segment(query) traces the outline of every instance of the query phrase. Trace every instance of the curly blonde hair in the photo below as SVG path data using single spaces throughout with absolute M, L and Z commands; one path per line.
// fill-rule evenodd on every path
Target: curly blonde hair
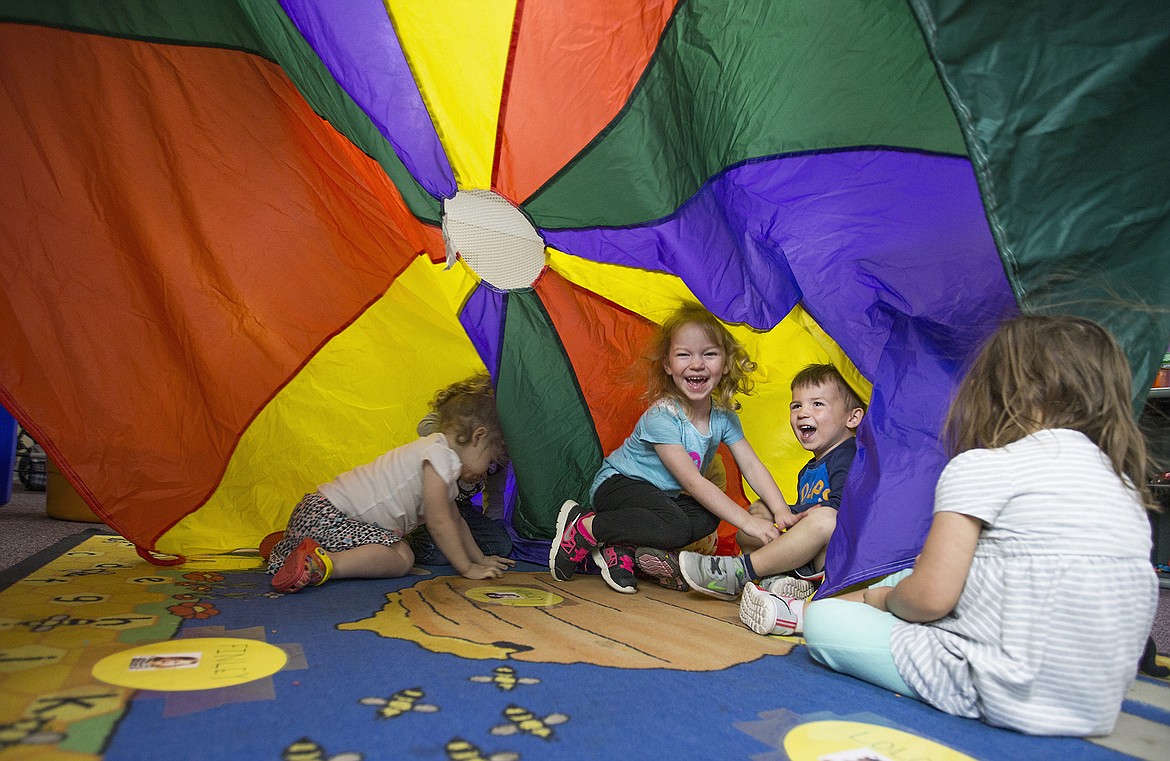
M 430 405 L 437 416 L 437 430 L 449 435 L 459 445 L 467 445 L 476 428 L 482 426 L 487 430 L 489 440 L 500 455 L 495 461 L 503 465 L 507 460 L 507 449 L 497 411 L 494 389 L 490 376 L 486 371 L 452 384 L 437 392 Z
M 674 333 L 685 325 L 693 324 L 703 329 L 708 338 L 723 350 L 727 372 L 721 377 L 711 397 L 714 407 L 737 412 L 741 407 L 734 397 L 738 394 L 750 395 L 755 385 L 749 375 L 756 370 L 756 364 L 749 357 L 745 348 L 716 317 L 698 303 L 685 302 L 664 321 L 651 340 L 645 359 L 647 365 L 647 388 L 644 399 L 649 405 L 666 397 L 685 405 L 689 403 L 663 368 L 663 360 L 667 358 Z
M 1132 373 L 1126 357 L 1112 335 L 1092 320 L 1069 316 L 1028 315 L 1005 321 L 985 343 L 958 387 L 944 426 L 944 441 L 951 456 L 970 449 L 1001 447 L 1042 429 L 1065 428 L 1082 432 L 1106 454 L 1118 476 L 1134 485 L 1148 509 L 1157 509 L 1148 486 L 1149 464 L 1145 442 L 1133 416 L 1130 397 Z

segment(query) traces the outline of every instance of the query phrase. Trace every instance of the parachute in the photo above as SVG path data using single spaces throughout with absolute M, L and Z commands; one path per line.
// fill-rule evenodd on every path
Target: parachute
M 794 0 L 336 0 L 8 1 L 0 9 L 2 270 L 0 400 L 38 441 L 98 516 L 144 550 L 181 555 L 235 551 L 280 528 L 302 493 L 410 438 L 436 389 L 485 368 L 492 374 L 513 465 L 511 524 L 521 542 L 548 542 L 563 499 L 583 499 L 603 456 L 626 436 L 641 411 L 641 382 L 628 374 L 653 326 L 684 299 L 697 299 L 732 328 L 758 363 L 757 394 L 742 399 L 744 430 L 790 500 L 804 453 L 787 425 L 788 381 L 807 362 L 834 362 L 870 403 L 827 560 L 833 590 L 911 565 L 930 521 L 934 482 L 946 459 L 936 439 L 951 391 L 973 349 L 1002 318 L 1025 310 L 1085 314 L 1111 327 L 1131 358 L 1138 405 L 1170 336 L 1169 130 L 1170 4 L 937 0 L 807 3 Z

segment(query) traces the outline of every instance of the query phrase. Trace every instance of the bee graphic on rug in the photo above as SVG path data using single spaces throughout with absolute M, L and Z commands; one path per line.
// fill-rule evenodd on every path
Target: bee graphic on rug
M 419 687 L 403 689 L 388 698 L 369 697 L 361 699 L 359 703 L 363 705 L 382 706 L 378 713 L 379 718 L 393 718 L 412 711 L 426 713 L 436 712 L 440 709 L 436 706 L 419 702 L 424 696 L 423 690 Z
M 493 683 L 502 691 L 510 691 L 518 685 L 531 685 L 540 683 L 541 679 L 525 677 L 519 677 L 514 669 L 508 666 L 500 666 L 492 670 L 492 675 L 480 675 L 470 677 L 469 681 L 480 683 Z
M 449 761 L 518 761 L 520 754 L 511 751 L 501 752 L 485 755 L 481 749 L 461 738 L 456 737 L 449 741 L 445 748 Z
M 363 761 L 364 757 L 361 753 L 349 752 L 329 756 L 321 746 L 307 737 L 304 737 L 286 747 L 282 753 L 282 761 Z
M 9 723 L 0 724 L 0 751 L 19 745 L 31 746 L 32 745 L 41 746 L 58 743 L 65 739 L 65 735 L 44 730 L 48 723 L 48 719 L 25 718 Z
M 515 705 L 509 705 L 502 713 L 511 723 L 495 726 L 490 731 L 492 735 L 507 736 L 518 732 L 535 736 L 547 740 L 551 739 L 554 733 L 552 726 L 567 722 L 570 718 L 564 714 L 554 713 L 540 719 L 530 711 Z

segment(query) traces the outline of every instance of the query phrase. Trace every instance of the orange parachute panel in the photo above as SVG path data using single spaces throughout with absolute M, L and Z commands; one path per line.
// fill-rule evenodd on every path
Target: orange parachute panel
M 586 145 L 619 112 L 643 72 L 676 5 L 676 0 L 609 0 L 603 3 L 582 3 L 571 0 L 520 2 L 500 117 L 494 189 L 515 202 L 523 202 Z
M 594 411 L 594 420 L 603 453 L 607 454 L 619 446 L 630 433 L 645 407 L 639 396 L 645 391 L 645 377 L 630 371 L 638 364 L 640 353 L 656 327 L 644 318 L 627 311 L 592 292 L 576 286 L 549 268 L 537 284 L 536 289 L 557 331 L 574 370 L 580 388 L 590 410 Z
M 322 344 L 383 294 L 397 273 L 436 236 L 411 218 L 382 170 L 314 114 L 277 66 L 252 55 L 220 49 L 161 45 L 32 27 L 0 26 L 0 68 L 7 72 L 1 109 L 8 160 L 23 168 L 21 186 L 0 189 L 6 244 L 30 252 L 20 272 L 6 274 L 8 315 L 0 323 L 0 349 L 8 357 L 36 357 L 36 361 L 0 368 L 13 409 L 36 408 L 34 432 L 104 521 L 145 545 L 179 519 L 175 505 L 197 507 L 214 490 L 237 440 L 253 416 Z

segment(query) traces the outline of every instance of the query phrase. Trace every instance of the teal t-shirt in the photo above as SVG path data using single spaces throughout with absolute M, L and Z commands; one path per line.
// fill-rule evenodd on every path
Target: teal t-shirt
M 631 435 L 606 458 L 591 487 L 590 494 L 591 498 L 601 483 L 614 475 L 622 475 L 650 483 L 672 497 L 678 497 L 682 487 L 661 461 L 654 447 L 658 444 L 680 444 L 688 452 L 701 473 L 706 473 L 720 443 L 731 445 L 743 439 L 744 435 L 739 417 L 733 412 L 712 407 L 708 434 L 702 434 L 690 421 L 677 403 L 669 399 L 663 399 L 654 403 L 638 420 Z

